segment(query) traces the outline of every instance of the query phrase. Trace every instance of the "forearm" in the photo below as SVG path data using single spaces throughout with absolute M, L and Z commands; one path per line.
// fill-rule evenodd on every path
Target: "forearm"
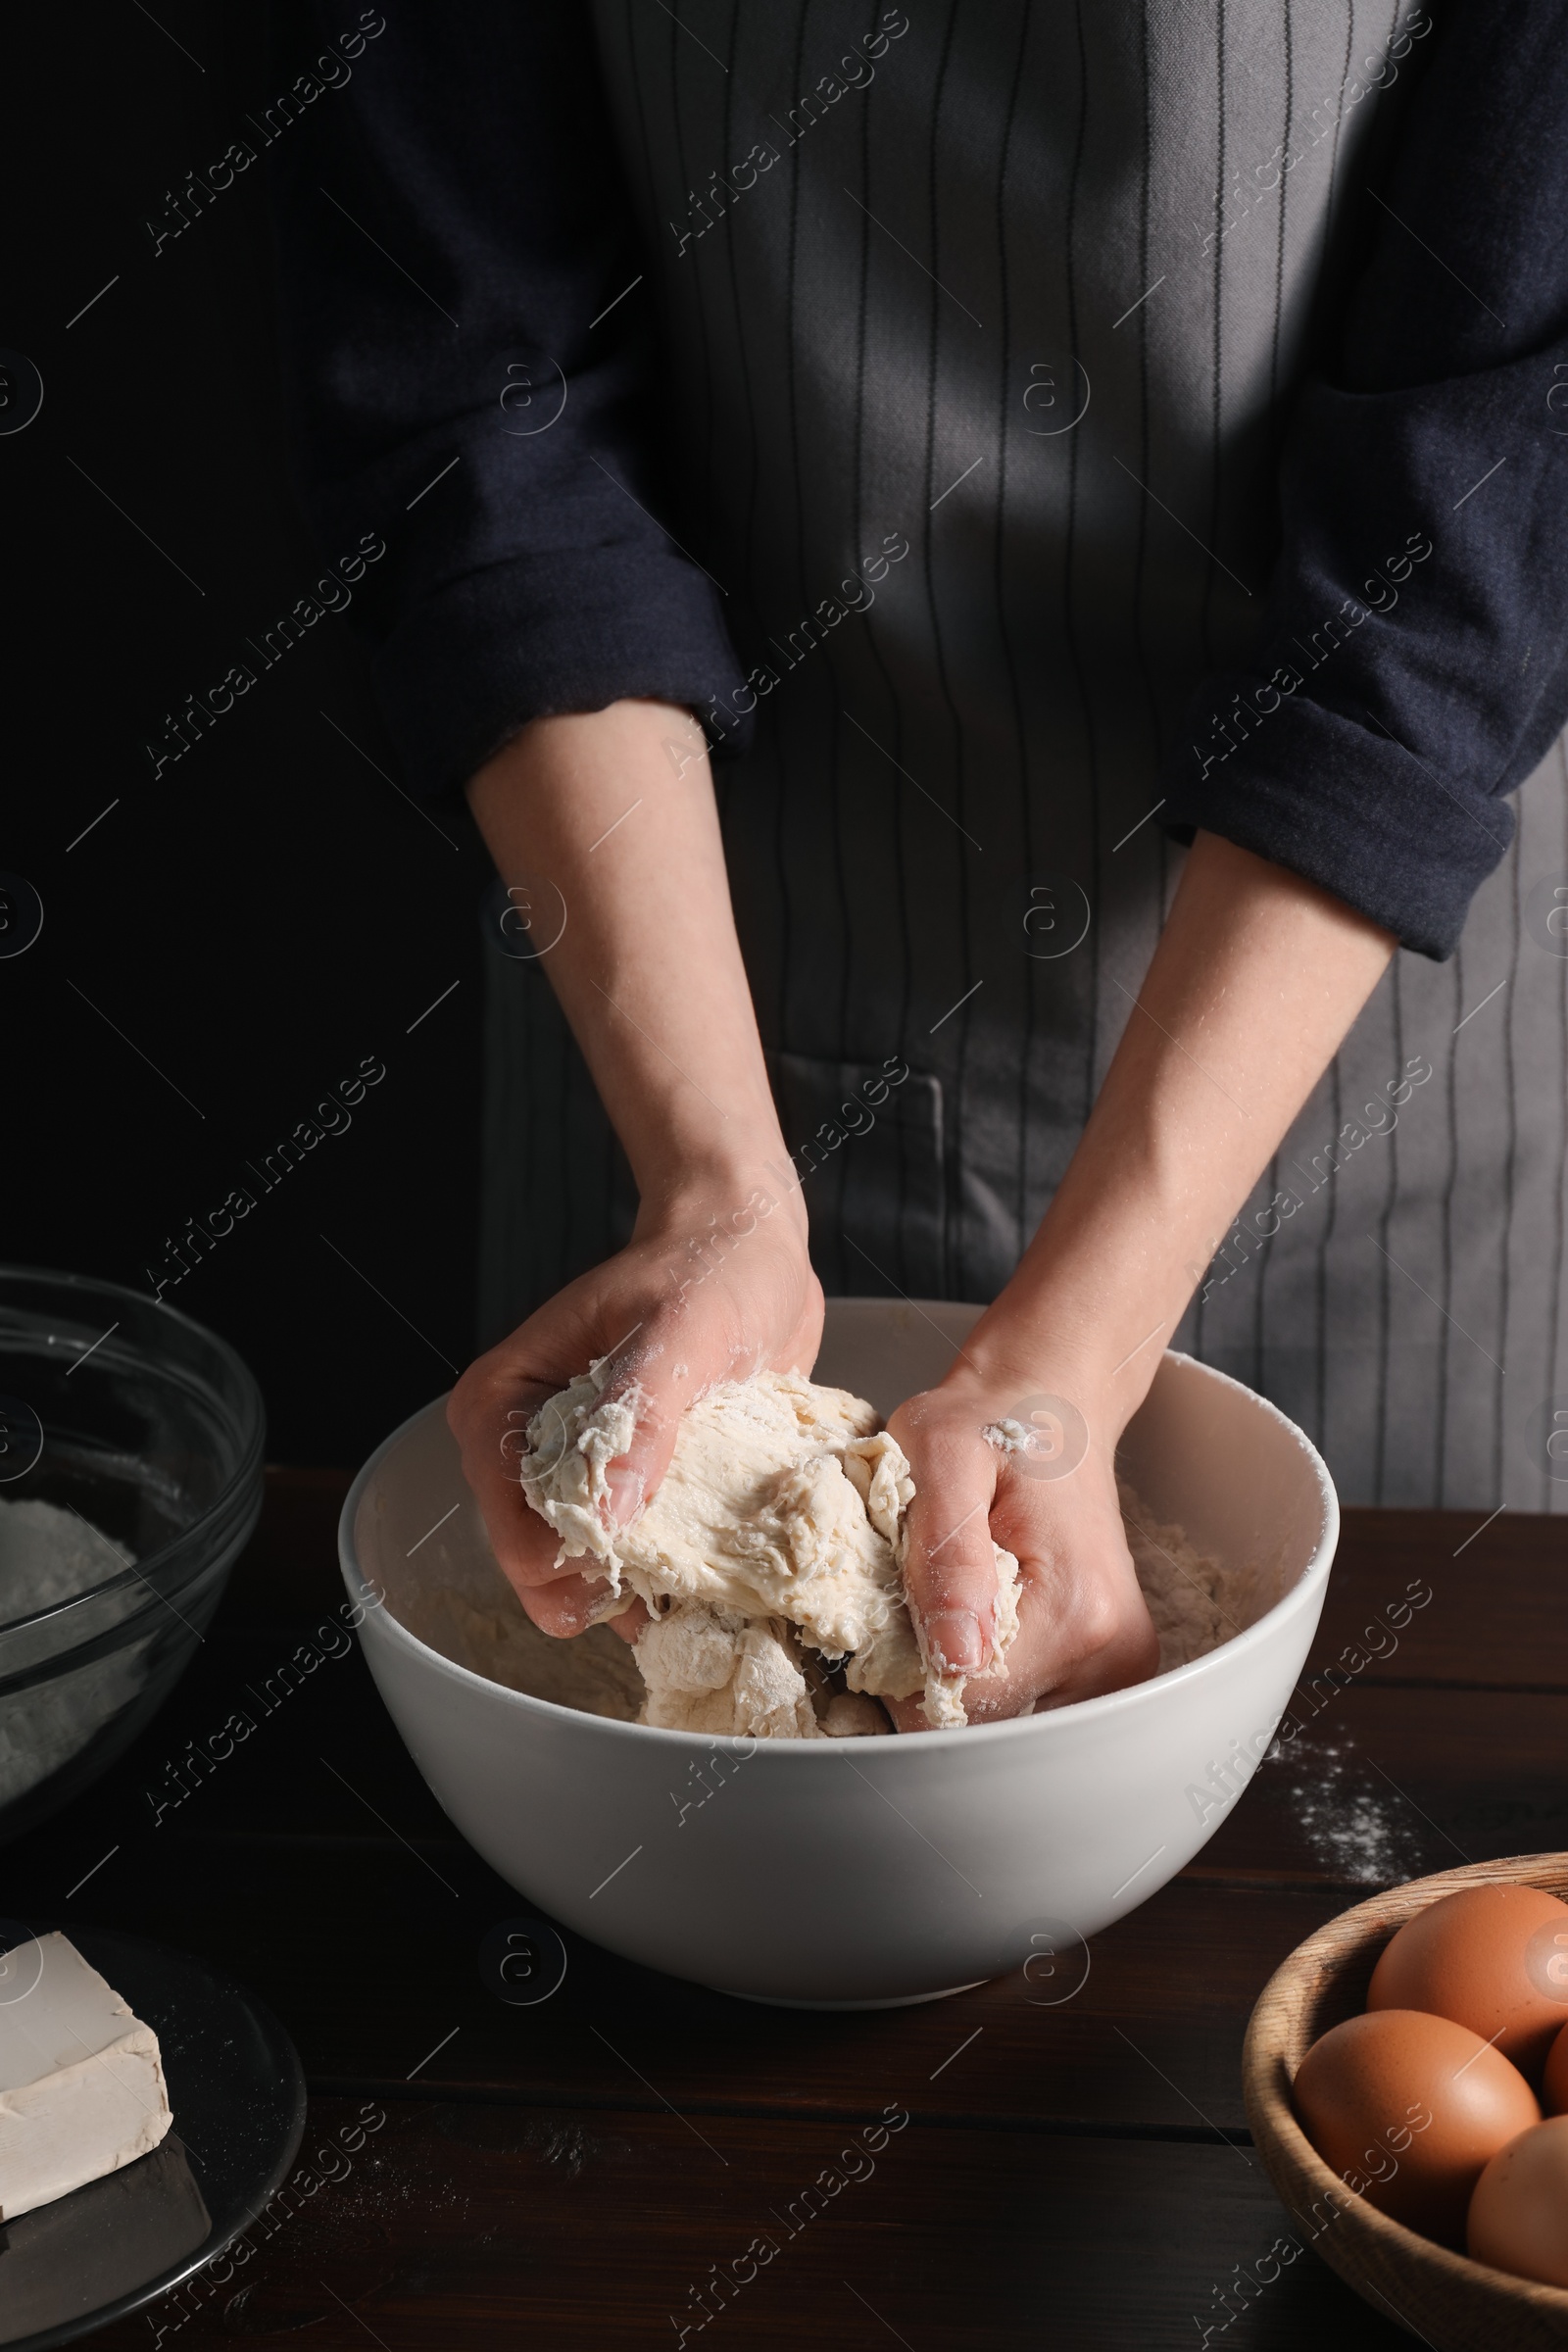
M 966 1346 L 969 1354 L 1025 1372 L 1043 1356 L 1113 1424 L 1140 1401 L 1202 1268 L 1383 972 L 1395 945 L 1387 933 L 1309 883 L 1214 836 L 1200 835 L 1189 858 L 1170 916 L 1077 1152 L 1016 1276 Z
M 666 1473 L 685 1407 L 715 1385 L 765 1368 L 807 1370 L 821 1339 L 821 1293 L 808 1261 L 799 1187 L 779 1179 L 785 1156 L 735 931 L 705 741 L 690 713 L 671 705 L 627 699 L 599 711 L 533 720 L 470 781 L 469 801 L 627 1152 L 642 1199 L 630 1245 L 570 1282 L 463 1376 L 447 1409 L 498 1557 L 533 1621 L 552 1634 L 575 1635 L 605 1609 L 605 1590 L 560 1560 L 557 1535 L 525 1506 L 514 1471 L 518 1425 L 591 1363 L 636 1410 L 631 1443 L 607 1470 L 612 1515 L 626 1525 Z M 629 1640 L 644 1620 L 640 1603 L 616 1625 Z
M 525 886 L 542 959 L 633 1168 L 647 1220 L 702 1191 L 740 1198 L 785 1157 L 736 934 L 704 737 L 690 713 L 656 702 L 622 701 L 601 711 L 533 720 L 470 781 L 468 799 L 505 882 Z

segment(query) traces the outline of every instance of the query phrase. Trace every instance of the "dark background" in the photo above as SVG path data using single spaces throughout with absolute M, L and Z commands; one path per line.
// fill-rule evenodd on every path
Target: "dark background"
M 246 123 L 311 61 L 273 52 L 265 7 L 156 0 L 156 19 L 123 1 L 10 17 L 0 342 L 41 371 L 44 404 L 25 430 L 0 435 L 0 477 L 11 598 L 0 868 L 30 882 L 45 906 L 37 944 L 0 966 L 5 1071 L 0 1259 L 101 1274 L 150 1292 L 167 1262 L 165 1242 L 247 1184 L 258 1204 L 169 1298 L 238 1347 L 266 1391 L 271 1459 L 350 1465 L 466 1362 L 473 1347 L 479 1107 L 480 900 L 493 869 L 461 804 L 424 815 L 398 792 L 404 779 L 371 693 L 356 605 L 319 622 L 270 670 L 246 650 L 325 569 L 294 491 L 282 414 L 265 156 L 156 254 L 147 221 L 164 226 L 189 170 L 203 175 Z M 387 1065 L 353 1116 L 270 1194 L 245 1172 L 368 1055 Z M 167 717 L 244 660 L 259 681 L 182 759 L 152 774 Z

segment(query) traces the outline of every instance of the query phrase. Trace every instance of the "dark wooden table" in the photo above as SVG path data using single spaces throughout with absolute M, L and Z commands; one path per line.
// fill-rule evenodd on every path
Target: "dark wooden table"
M 1391 1652 L 1329 1686 L 1288 1761 L 1269 1762 L 1194 1866 L 1095 1944 L 1088 1983 L 1054 2007 L 1019 1975 L 938 2004 L 867 2015 L 815 2015 L 752 2006 L 631 1967 L 569 1934 L 565 1983 L 539 2006 L 504 2005 L 478 1965 L 487 1931 L 527 1907 L 455 1837 L 395 1734 L 356 1651 L 325 1662 L 180 1804 L 155 1814 L 176 1765 L 336 1609 L 337 1474 L 277 1471 L 261 1528 L 199 1658 L 165 1712 L 105 1783 L 5 1852 L 4 1909 L 136 1932 L 207 1955 L 271 2003 L 299 2044 L 313 2091 L 296 2212 L 220 2286 L 210 2279 L 97 2337 L 107 2350 L 305 2335 L 316 2352 L 408 2352 L 712 2343 L 947 2352 L 949 2348 L 1199 2346 L 1303 2348 L 1407 2345 L 1412 2339 L 1357 2302 L 1311 2255 L 1255 2268 L 1288 2228 L 1244 2129 L 1238 2063 L 1249 2009 L 1275 1963 L 1315 1926 L 1383 1883 L 1492 1856 L 1568 1846 L 1568 1523 L 1538 1517 L 1350 1511 L 1313 1667 L 1335 1660 L 1416 1583 L 1432 1590 Z M 874 2154 L 849 2155 L 887 2109 L 911 2119 Z M 824 2171 L 842 2186 L 808 2224 L 798 2200 Z

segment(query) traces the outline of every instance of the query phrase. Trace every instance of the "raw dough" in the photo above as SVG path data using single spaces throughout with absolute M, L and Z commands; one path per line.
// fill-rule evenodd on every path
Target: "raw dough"
M 686 1410 L 668 1471 L 653 1499 L 623 1532 L 612 1527 L 606 1471 L 629 1446 L 642 1397 L 635 1386 L 608 1400 L 609 1361 L 601 1359 L 533 1416 L 520 1468 L 524 1496 L 562 1537 L 558 1564 L 582 1558 L 610 1584 L 609 1616 L 636 1595 L 654 1619 L 635 1646 L 648 1693 L 641 1720 L 667 1728 L 776 1738 L 845 1737 L 869 1727 L 870 1711 L 850 1694 L 902 1698 L 923 1690 L 923 1713 L 934 1729 L 963 1725 L 965 1674 L 945 1674 L 912 1624 L 904 1595 L 905 1514 L 914 1492 L 906 1458 L 866 1401 L 796 1375 L 767 1373 L 718 1386 Z M 995 1545 L 998 1584 L 994 1662 L 1004 1654 L 1017 1630 L 1017 1562 Z M 848 1692 L 829 1695 L 812 1652 L 843 1662 Z

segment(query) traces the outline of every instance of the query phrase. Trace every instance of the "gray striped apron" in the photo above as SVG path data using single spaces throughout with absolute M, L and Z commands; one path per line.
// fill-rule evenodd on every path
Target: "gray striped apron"
M 677 535 L 713 575 L 750 686 L 707 720 L 721 742 L 755 701 L 751 748 L 716 768 L 737 919 L 789 1144 L 804 1152 L 815 1259 L 829 1291 L 990 1299 L 1004 1283 L 1065 1167 L 1154 945 L 1182 858 L 1150 818 L 1158 760 L 1198 681 L 1250 645 L 1272 558 L 1279 419 L 1337 299 L 1350 200 L 1398 124 L 1400 18 L 1389 0 L 1202 0 L 1141 8 L 1129 0 L 910 0 L 909 10 L 833 0 L 597 0 L 602 68 L 662 334 Z M 1315 1437 L 1349 1501 L 1563 1508 L 1568 1491 L 1567 1366 L 1563 1365 L 1564 1063 L 1568 1033 L 1568 842 L 1561 748 L 1521 791 L 1517 836 L 1447 965 L 1401 953 L 1201 1279 L 1176 1343 L 1265 1392 Z M 513 959 L 489 928 L 481 1334 L 488 1342 L 628 1235 L 635 1204 L 627 1173 L 538 963 Z

